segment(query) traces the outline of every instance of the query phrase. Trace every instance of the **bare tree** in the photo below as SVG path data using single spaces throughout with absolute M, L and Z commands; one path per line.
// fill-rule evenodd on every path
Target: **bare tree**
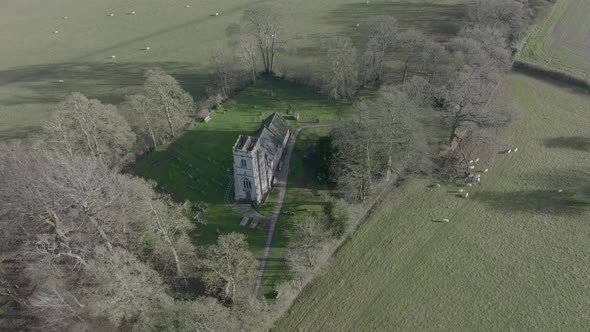
M 119 114 L 113 105 L 104 105 L 97 100 L 87 98 L 79 93 L 72 93 L 66 97 L 65 101 L 59 104 L 53 117 L 43 128 L 36 140 L 39 149 L 63 153 L 71 157 L 82 155 L 91 156 L 111 167 L 121 166 L 130 156 L 130 152 L 135 141 L 135 136 L 124 118 Z
M 264 73 L 268 75 L 273 73 L 277 52 L 287 43 L 284 35 L 285 29 L 285 22 L 286 16 L 282 8 L 274 4 L 263 4 L 246 10 L 242 18 L 247 31 L 255 40 L 262 59 Z
M 216 244 L 209 247 L 202 262 L 203 267 L 205 271 L 203 278 L 211 294 L 219 295 L 223 300 L 234 302 L 240 294 L 245 291 L 254 279 L 256 267 L 256 261 L 252 254 L 248 248 L 245 235 L 237 233 L 229 233 L 219 237 Z
M 395 18 L 391 16 L 377 16 L 368 21 L 369 29 L 368 41 L 363 56 L 362 78 L 364 82 L 373 81 L 381 81 L 383 78 L 384 63 L 387 52 L 393 47 L 396 42 L 398 30 L 398 24 Z
M 318 266 L 318 261 L 320 257 L 323 244 L 333 236 L 332 232 L 326 228 L 327 221 L 323 218 L 314 215 L 310 215 L 303 219 L 293 224 L 293 229 L 290 233 L 289 238 L 288 250 L 286 258 L 289 264 L 290 268 L 302 278 L 307 278 L 311 276 Z
M 511 42 L 515 42 L 518 37 L 524 32 L 528 23 L 530 17 L 530 13 L 526 2 L 515 0 L 477 0 L 470 5 L 468 10 L 471 20 L 478 24 L 494 29 L 502 31 L 505 37 Z
M 402 80 L 402 84 L 405 84 L 412 62 L 419 62 L 424 56 L 424 50 L 428 40 L 426 36 L 422 33 L 414 29 L 410 29 L 400 34 L 399 39 L 399 47 L 404 54 L 405 52 L 403 73 Z
M 215 85 L 223 97 L 225 98 L 231 95 L 231 92 L 234 86 L 234 82 L 238 71 L 235 65 L 238 60 L 234 57 L 232 53 L 223 47 L 218 47 L 213 50 L 210 61 L 214 69 L 214 79 Z
M 133 112 L 135 118 L 137 113 L 141 115 L 136 121 L 136 128 L 140 138 L 147 137 L 150 142 L 153 149 L 157 148 L 161 142 L 158 135 L 162 132 L 160 128 L 160 121 L 157 117 L 157 111 L 150 99 L 143 95 L 132 95 L 126 97 L 126 103 L 129 105 Z
M 335 100 L 352 97 L 358 91 L 358 68 L 356 55 L 356 51 L 349 37 L 334 37 L 325 41 L 323 47 L 326 53 L 325 60 L 326 68 L 327 72 L 324 81 L 324 87 L 330 97 Z
M 173 77 L 158 69 L 151 69 L 146 72 L 146 80 L 144 86 L 144 90 L 143 94 L 153 103 L 153 107 L 159 111 L 164 113 L 163 116 L 167 124 L 167 138 L 174 138 L 179 130 L 187 125 L 190 121 L 190 117 L 194 112 L 195 105 L 193 99 L 180 85 Z

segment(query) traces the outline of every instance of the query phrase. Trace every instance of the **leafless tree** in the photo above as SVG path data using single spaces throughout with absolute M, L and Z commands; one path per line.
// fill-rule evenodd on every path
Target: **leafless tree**
M 325 60 L 326 71 L 324 82 L 324 88 L 327 92 L 329 96 L 335 100 L 352 97 L 358 91 L 358 68 L 356 55 L 356 51 L 349 37 L 334 37 L 325 41 L 323 47 L 326 53 Z
M 321 217 L 313 215 L 309 215 L 304 219 L 293 224 L 293 229 L 290 233 L 289 237 L 288 252 L 286 258 L 291 269 L 301 277 L 305 278 L 309 277 L 318 266 L 318 262 L 323 244 L 333 236 L 332 232 L 326 228 L 327 221 Z
M 480 25 L 486 26 L 493 29 L 502 31 L 504 35 L 510 42 L 514 42 L 525 30 L 530 18 L 530 14 L 527 1 L 511 0 L 477 0 L 470 5 L 468 10 L 470 19 Z
M 410 29 L 400 34 L 399 38 L 399 42 L 398 46 L 404 54 L 404 64 L 402 80 L 402 84 L 405 84 L 412 62 L 416 62 L 421 63 L 420 59 L 424 59 L 425 53 L 424 54 L 425 47 L 428 43 L 428 38 L 422 33 L 414 29 Z
M 158 111 L 153 107 L 155 106 L 150 99 L 143 95 L 139 94 L 126 97 L 126 103 L 132 108 L 135 125 L 135 129 L 139 135 L 138 136 L 143 139 L 145 138 L 149 141 L 152 148 L 155 149 L 162 143 L 160 136 L 164 132 L 161 127 L 162 121 L 158 117 Z M 137 113 L 142 116 L 137 117 Z
M 65 154 L 72 158 L 79 155 L 91 156 L 111 167 L 119 167 L 128 160 L 133 145 L 135 141 L 135 136 L 124 118 L 119 114 L 113 105 L 104 105 L 97 100 L 87 98 L 79 93 L 72 93 L 66 97 L 65 101 L 59 104 L 53 117 L 44 127 L 36 139 L 37 146 L 40 150 L 53 151 Z
M 171 76 L 159 69 L 151 69 L 146 72 L 146 79 L 143 94 L 153 103 L 153 107 L 164 114 L 161 118 L 164 118 L 167 124 L 166 138 L 174 138 L 180 129 L 184 128 L 190 121 L 190 116 L 195 112 L 195 105 L 193 99 L 190 94 L 183 90 L 179 83 Z
M 275 4 L 264 4 L 246 10 L 242 18 L 246 30 L 255 40 L 262 59 L 264 73 L 269 75 L 273 73 L 277 52 L 287 43 L 284 35 L 285 31 L 285 21 L 286 17 L 283 8 Z
M 395 45 L 399 28 L 395 18 L 390 16 L 377 16 L 368 21 L 369 29 L 368 39 L 362 59 L 362 72 L 363 82 L 376 81 L 381 81 L 383 78 L 384 63 L 387 52 Z
M 214 79 L 215 85 L 225 99 L 226 98 L 231 95 L 232 90 L 234 86 L 238 70 L 239 70 L 236 66 L 238 59 L 227 49 L 221 46 L 214 49 L 210 59 L 210 61 L 214 70 Z
M 211 246 L 207 250 L 206 255 L 202 261 L 202 265 L 205 270 L 203 278 L 208 288 L 210 293 L 218 296 L 227 301 L 234 302 L 243 292 L 247 291 L 255 275 L 256 265 L 256 261 L 248 247 L 245 235 L 237 233 L 229 233 L 219 237 L 216 244 Z

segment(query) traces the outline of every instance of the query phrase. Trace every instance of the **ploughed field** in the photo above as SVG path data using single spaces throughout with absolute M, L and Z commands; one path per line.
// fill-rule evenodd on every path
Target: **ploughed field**
M 590 1 L 584 0 L 557 0 L 548 18 L 537 25 L 521 52 L 520 57 L 528 61 L 540 63 L 590 80 Z
M 482 186 L 464 187 L 470 194 L 469 198 L 457 197 L 459 186 L 443 184 L 440 188 L 432 187 L 429 179 L 410 179 L 396 192 L 392 192 L 333 258 L 323 274 L 304 290 L 291 309 L 276 325 L 275 331 L 457 330 L 585 330 L 590 323 L 590 241 L 590 198 L 588 191 L 581 190 L 590 180 L 590 94 L 518 74 L 510 74 L 501 85 L 496 101 L 513 100 L 524 112 L 523 120 L 497 132 L 498 144 L 469 154 L 482 159 L 477 165 L 477 170 L 490 169 L 482 177 Z M 506 155 L 498 152 L 516 147 L 518 151 Z
M 143 73 L 150 67 L 158 66 L 169 72 L 196 98 L 203 92 L 208 80 L 210 54 L 213 48 L 227 43 L 225 29 L 230 23 L 239 22 L 244 10 L 250 6 L 264 2 L 256 0 L 201 0 L 173 1 L 151 0 L 5 0 L 0 2 L 0 120 L 0 139 L 22 137 L 34 131 L 49 117 L 51 108 L 69 92 L 78 91 L 107 103 L 120 103 L 125 94 L 132 93 L 143 83 Z M 440 37 L 456 31 L 464 10 L 464 0 L 372 1 L 368 5 L 356 0 L 291 0 L 283 2 L 290 16 L 286 33 L 290 41 L 287 49 L 278 56 L 279 71 L 282 63 L 313 60 L 319 53 L 320 39 L 340 33 L 358 38 L 365 30 L 364 20 L 378 14 L 395 15 L 404 27 L 416 27 Z

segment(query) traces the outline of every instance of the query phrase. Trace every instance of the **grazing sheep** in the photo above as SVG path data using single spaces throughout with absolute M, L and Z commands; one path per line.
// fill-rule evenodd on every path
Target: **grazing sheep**
M 477 157 L 474 162 L 476 163 L 480 161 L 479 157 L 478 159 Z
M 64 16 L 63 19 L 67 20 L 68 18 L 68 16 Z
M 187 5 L 184 7 L 189 8 L 190 8 L 190 5 Z
M 115 59 L 117 57 L 115 55 L 111 55 L 110 57 L 111 59 Z
M 464 191 L 464 189 L 458 189 L 459 194 L 460 193 L 463 193 Z
M 486 173 L 490 170 L 487 168 L 482 171 L 485 173 Z
M 464 196 L 464 198 L 468 198 L 469 197 L 469 193 L 465 193 Z
M 215 16 L 219 16 L 219 13 L 217 12 L 216 11 Z
M 563 189 L 559 189 L 558 192 L 558 193 L 562 193 L 563 191 Z
M 131 11 L 130 14 L 130 15 L 134 15 L 137 13 L 135 11 Z
M 469 169 L 474 169 L 476 167 L 474 166 L 469 166 Z
M 361 25 L 358 23 L 357 22 L 356 27 L 359 27 Z
M 116 16 L 115 15 L 114 13 L 111 13 L 107 16 L 112 17 Z
M 446 218 L 443 218 L 442 221 L 445 222 L 449 222 L 450 220 Z
M 514 152 L 517 152 L 518 150 L 518 148 L 516 148 L 515 147 Z
M 150 50 L 150 47 L 148 46 L 144 48 L 146 49 L 144 50 Z
M 52 33 L 57 34 L 60 32 L 57 30 L 56 30 Z
M 468 163 L 470 164 L 474 163 L 474 160 L 469 160 Z
M 473 184 L 472 183 L 468 183 L 467 186 L 471 187 Z
M 512 149 L 508 149 L 510 150 L 507 150 L 507 154 L 510 154 L 512 151 Z
M 64 81 L 65 80 L 62 79 L 58 80 L 58 83 L 64 83 Z
M 436 184 L 436 187 L 439 188 L 442 186 L 440 184 Z

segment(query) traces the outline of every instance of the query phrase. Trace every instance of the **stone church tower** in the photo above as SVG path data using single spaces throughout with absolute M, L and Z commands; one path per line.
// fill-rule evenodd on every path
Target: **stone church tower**
M 287 121 L 275 112 L 265 119 L 260 127 L 254 136 L 246 136 L 240 135 L 233 147 L 233 159 L 235 195 L 235 200 L 239 202 L 250 202 L 259 203 L 263 202 L 273 185 L 273 181 L 280 164 L 290 134 Z

